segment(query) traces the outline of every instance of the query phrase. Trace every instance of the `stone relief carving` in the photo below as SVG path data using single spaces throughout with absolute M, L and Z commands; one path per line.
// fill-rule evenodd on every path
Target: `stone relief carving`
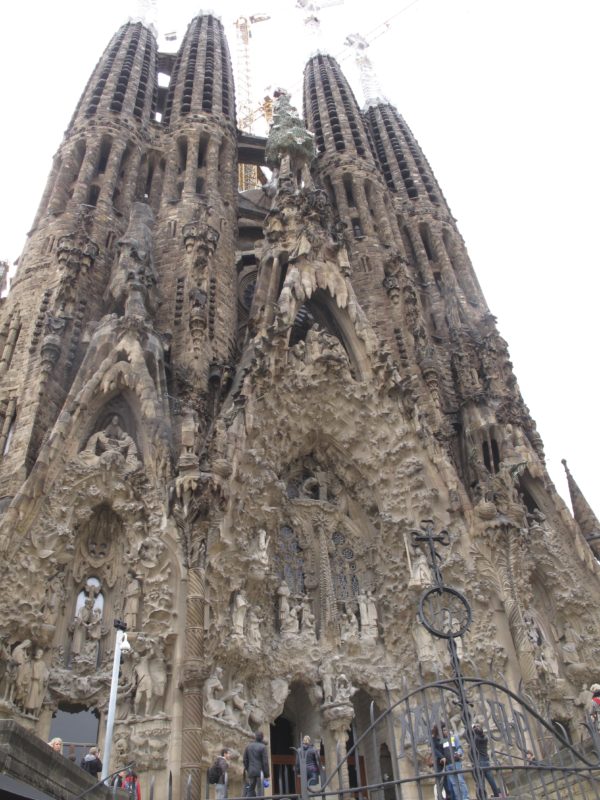
M 132 207 L 128 228 L 123 238 L 117 242 L 118 255 L 109 286 L 108 291 L 117 309 L 122 310 L 125 316 L 145 319 L 156 310 L 158 300 L 157 293 L 157 275 L 154 267 L 153 242 L 151 228 L 154 222 L 154 216 L 151 208 L 144 203 L 136 202 Z
M 57 259 L 61 273 L 59 286 L 57 291 L 56 300 L 58 308 L 65 309 L 75 302 L 77 298 L 77 285 L 81 275 L 85 275 L 92 270 L 99 251 L 98 245 L 83 233 L 71 233 L 59 238 L 57 245 Z
M 95 458 L 104 466 L 109 467 L 113 461 L 119 464 L 124 463 L 128 471 L 134 471 L 139 468 L 140 464 L 137 447 L 134 440 L 121 426 L 119 416 L 114 414 L 105 429 L 93 434 L 89 439 L 81 454 L 81 458 L 89 463 L 94 463 Z

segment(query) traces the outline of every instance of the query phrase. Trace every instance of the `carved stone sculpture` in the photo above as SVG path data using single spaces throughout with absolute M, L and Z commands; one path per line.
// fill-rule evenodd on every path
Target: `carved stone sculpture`
M 372 593 L 369 589 L 366 593 L 360 593 L 357 598 L 359 606 L 361 629 L 361 638 L 375 640 L 378 634 L 378 626 L 377 607 Z
M 79 610 L 72 624 L 72 631 L 73 633 L 70 652 L 72 657 L 78 656 L 82 653 L 87 636 L 88 628 L 93 619 L 94 597 L 86 597 L 83 605 Z
M 27 696 L 24 705 L 26 712 L 33 715 L 37 714 L 42 705 L 46 691 L 49 675 L 49 671 L 47 666 L 43 659 L 44 653 L 43 649 L 39 648 L 35 652 L 33 659 L 29 663 L 29 682 Z
M 140 465 L 137 448 L 133 438 L 126 433 L 121 426 L 119 416 L 114 414 L 105 429 L 92 435 L 88 441 L 82 455 L 88 460 L 92 457 L 97 457 L 101 463 L 109 465 L 115 456 L 123 459 L 129 471 L 137 469 Z
M 15 666 L 15 673 L 14 702 L 18 707 L 25 708 L 29 693 L 31 682 L 30 651 L 31 641 L 26 639 L 14 648 L 12 655 L 12 660 Z
M 350 608 L 346 613 L 342 614 L 340 627 L 341 629 L 341 640 L 345 642 L 354 641 L 358 640 L 359 634 L 359 630 L 358 621 L 354 613 Z
M 125 591 L 125 598 L 123 610 L 123 620 L 126 624 L 129 631 L 133 631 L 137 630 L 138 615 L 139 609 L 141 589 L 139 578 L 134 572 L 129 572 L 127 585 Z
M 218 666 L 211 676 L 207 680 L 205 684 L 205 692 L 204 711 L 208 716 L 217 717 L 222 716 L 225 711 L 225 703 L 217 694 L 223 693 L 223 685 L 221 681 L 223 670 Z
M 260 649 L 261 645 L 261 639 L 260 624 L 262 619 L 258 614 L 255 609 L 251 608 L 248 613 L 247 618 L 247 627 L 246 642 L 249 647 L 255 649 Z
M 118 260 L 109 287 L 109 291 L 119 311 L 124 309 L 124 315 L 145 318 L 156 309 L 157 299 L 156 293 L 157 277 L 154 267 L 151 227 L 154 221 L 154 216 L 150 207 L 143 203 L 133 203 L 128 227 L 124 237 L 118 242 Z
M 247 600 L 243 591 L 239 591 L 234 595 L 232 614 L 232 635 L 243 638 L 248 604 Z

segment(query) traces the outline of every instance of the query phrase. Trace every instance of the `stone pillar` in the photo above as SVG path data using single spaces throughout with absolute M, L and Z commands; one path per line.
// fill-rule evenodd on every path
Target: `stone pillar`
M 198 173 L 198 166 L 197 166 L 199 147 L 199 138 L 197 134 L 188 136 L 188 142 L 187 159 L 184 183 L 184 188 L 183 192 L 185 197 L 190 197 L 192 198 L 196 196 L 196 181 Z
M 181 774 L 182 786 L 187 786 L 188 774 L 192 776 L 192 798 L 202 797 L 201 777 L 202 755 L 203 695 L 205 675 L 203 670 L 205 581 L 204 569 L 198 566 L 188 569 L 188 588 L 186 606 L 185 650 L 183 669 L 183 716 Z
M 207 144 L 206 155 L 206 174 L 207 178 L 206 182 L 207 190 L 212 189 L 216 189 L 218 185 L 218 180 L 219 158 L 220 143 L 213 131 Z
M 322 711 L 323 728 L 326 733 L 326 761 L 328 774 L 332 775 L 336 768 L 343 760 L 347 753 L 346 742 L 354 714 L 354 707 L 349 703 L 333 703 L 327 706 L 323 706 Z M 333 779 L 332 788 L 340 790 L 349 789 L 349 778 L 347 761 L 341 765 L 337 776 Z M 357 764 L 357 775 L 360 773 Z
M 118 181 L 119 174 L 122 158 L 126 148 L 126 143 L 122 142 L 113 142 L 103 180 L 102 186 L 98 200 L 98 205 L 102 202 L 112 205 L 113 193 Z
M 355 180 L 353 183 L 353 189 L 356 203 L 360 219 L 365 235 L 374 236 L 375 232 L 365 190 L 364 183 L 360 180 Z
M 100 145 L 96 144 L 87 151 L 83 161 L 72 200 L 74 205 L 80 205 L 87 203 L 89 188 L 96 174 L 97 167 L 100 149 Z

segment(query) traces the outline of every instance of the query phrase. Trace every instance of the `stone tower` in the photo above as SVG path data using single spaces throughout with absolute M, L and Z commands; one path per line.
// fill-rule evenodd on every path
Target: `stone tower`
M 111 39 L 84 91 L 57 155 L 10 293 L 0 306 L 0 540 L 3 576 L 0 710 L 47 738 L 66 722 L 90 732 L 73 743 L 103 742 L 117 617 L 126 624 L 133 653 L 122 662 L 111 766 L 134 760 L 146 786 L 173 778 L 176 794 L 189 780 L 199 794 L 208 766 L 221 745 L 240 753 L 258 728 L 270 729 L 271 757 L 279 790 L 301 732 L 320 737 L 328 764 L 344 752 L 349 728 L 356 737 L 369 723 L 369 705 L 448 672 L 448 656 L 415 619 L 418 597 L 430 580 L 423 553 L 408 536 L 425 519 L 450 533 L 444 572 L 473 605 L 473 625 L 462 643 L 463 668 L 468 674 L 502 676 L 513 690 L 523 689 L 567 728 L 573 722 L 582 686 L 593 683 L 599 657 L 597 520 L 578 491 L 577 522 L 559 498 L 546 471 L 541 440 L 517 386 L 506 344 L 500 337 L 443 194 L 417 141 L 396 108 L 377 96 L 362 112 L 336 60 L 322 53 L 311 57 L 304 72 L 304 124 L 285 93 L 280 91 L 268 142 L 237 132 L 232 67 L 221 22 L 209 14 L 193 19 L 176 55 L 160 53 L 150 28 L 129 22 Z M 273 175 L 265 189 L 237 193 L 237 164 L 262 161 L 264 152 Z M 232 761 L 231 784 L 241 790 L 241 764 Z

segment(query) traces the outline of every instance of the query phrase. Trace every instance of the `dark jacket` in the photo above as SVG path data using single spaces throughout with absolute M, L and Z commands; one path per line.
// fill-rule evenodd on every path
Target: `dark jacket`
M 220 756 L 215 760 L 220 769 L 220 775 L 217 783 L 222 784 L 227 783 L 227 772 L 229 764 L 227 759 L 222 756 Z
M 432 736 L 431 743 L 432 741 L 432 747 L 435 770 L 438 772 L 443 771 L 445 764 L 445 754 L 441 738 L 438 736 Z
M 98 775 L 102 770 L 102 763 L 100 759 L 96 756 L 89 753 L 84 756 L 79 765 L 86 771 L 95 777 L 98 777 Z
M 488 737 L 481 731 L 473 729 L 474 741 L 476 750 L 474 754 L 475 758 L 487 760 L 489 759 L 488 750 Z
M 320 773 L 320 762 L 319 755 L 313 744 L 303 744 L 301 749 L 305 752 L 307 773 Z M 299 759 L 297 756 L 296 767 L 299 768 Z
M 260 777 L 261 771 L 265 778 L 269 778 L 269 767 L 267 749 L 263 742 L 256 741 L 249 744 L 245 749 L 243 757 L 243 763 L 246 774 L 249 778 Z

